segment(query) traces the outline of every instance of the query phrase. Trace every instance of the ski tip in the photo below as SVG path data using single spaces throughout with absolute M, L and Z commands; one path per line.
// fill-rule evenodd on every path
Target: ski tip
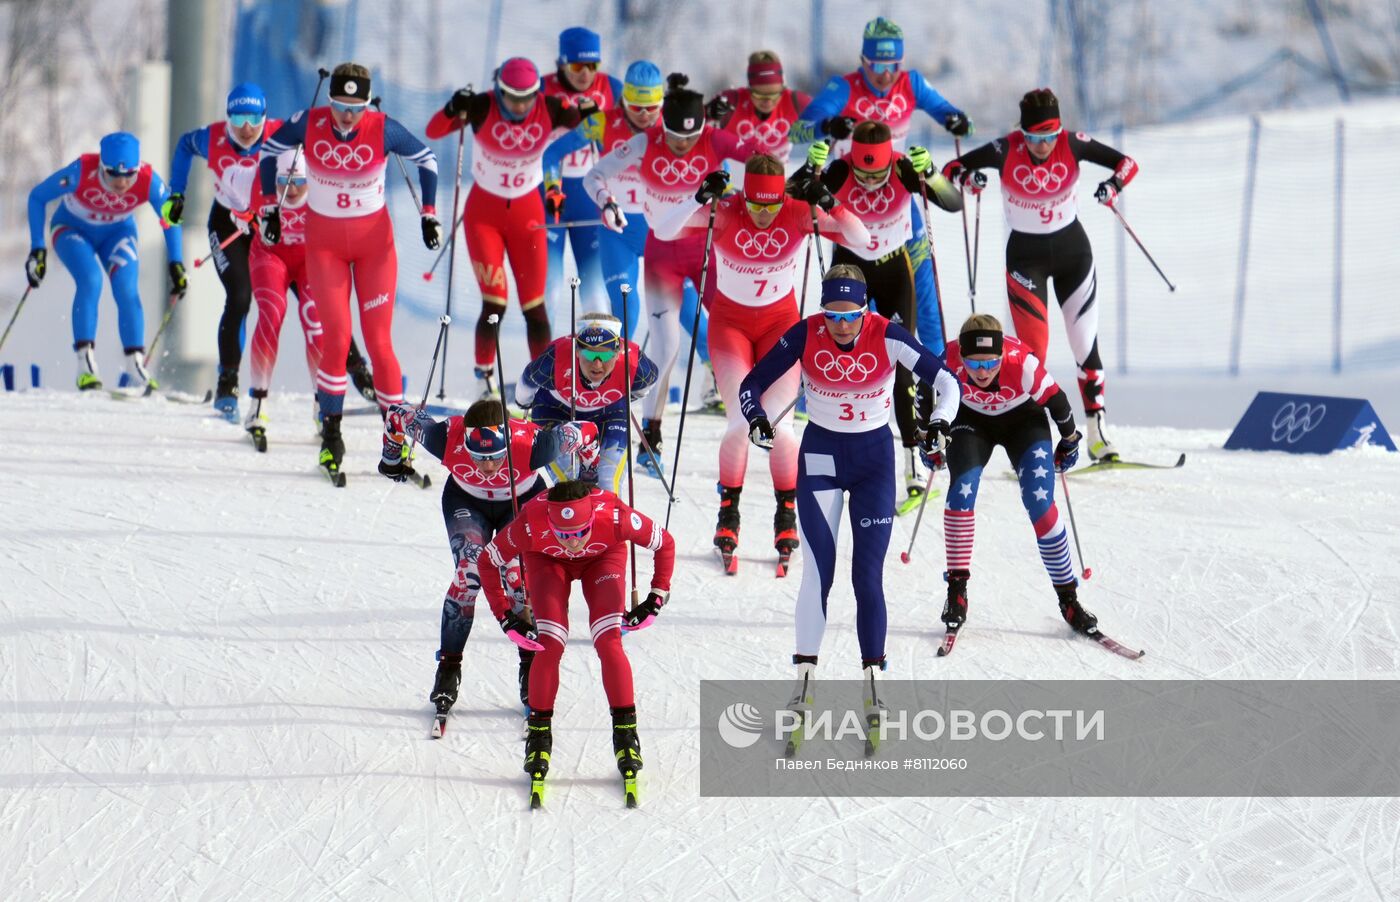
M 442 738 L 445 732 L 446 722 L 446 715 L 436 715 L 430 733 L 430 738 L 434 739 L 438 739 Z
M 542 809 L 542 797 L 540 793 L 532 791 L 530 799 L 530 810 L 538 810 Z
M 638 800 L 636 795 L 633 791 L 626 794 L 625 801 L 625 807 L 629 809 L 634 809 L 638 807 Z
M 1178 468 L 1184 466 L 1186 459 L 1186 455 L 1183 451 L 1172 468 Z

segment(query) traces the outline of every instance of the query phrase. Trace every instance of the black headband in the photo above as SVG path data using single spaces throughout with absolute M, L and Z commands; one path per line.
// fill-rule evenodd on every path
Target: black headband
M 349 97 L 368 102 L 371 96 L 371 83 L 369 78 L 352 75 L 331 75 L 329 97 Z
M 959 347 L 960 353 L 963 358 L 978 354 L 991 354 L 1000 355 L 1003 350 L 1003 341 L 1004 333 L 998 330 L 975 329 L 962 332 L 959 337 Z

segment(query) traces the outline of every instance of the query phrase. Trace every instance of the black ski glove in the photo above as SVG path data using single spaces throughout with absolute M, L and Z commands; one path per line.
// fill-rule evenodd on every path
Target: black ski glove
M 722 196 L 729 185 L 729 173 L 722 169 L 709 173 L 705 177 L 695 196 L 696 201 L 701 204 L 705 204 Z
M 839 141 L 851 137 L 856 122 L 852 117 L 838 116 L 823 120 L 820 124 L 820 129 L 831 137 Z
M 179 262 L 171 262 L 168 266 L 168 270 L 171 282 L 171 294 L 177 298 L 183 298 L 187 292 L 188 286 L 188 282 L 183 265 Z
M 26 277 L 31 288 L 38 288 L 46 275 L 46 248 L 35 248 L 30 251 L 26 263 Z

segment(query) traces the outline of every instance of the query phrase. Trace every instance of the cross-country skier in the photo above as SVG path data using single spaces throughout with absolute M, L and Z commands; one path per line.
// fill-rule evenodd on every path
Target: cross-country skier
M 277 157 L 300 144 L 307 166 L 309 190 L 306 229 L 306 262 L 324 332 L 317 382 L 322 421 L 320 465 L 336 485 L 343 485 L 341 419 L 348 378 L 344 367 L 351 334 L 350 291 L 353 282 L 366 350 L 373 364 L 376 396 L 381 412 L 403 400 L 402 374 L 392 341 L 392 319 L 396 294 L 397 259 L 391 218 L 385 204 L 385 173 L 390 152 L 398 154 L 418 166 L 422 202 L 421 231 L 425 247 L 436 250 L 444 237 L 436 213 L 437 164 L 433 152 L 396 120 L 369 107 L 372 95 L 369 69 L 355 63 L 342 63 L 331 72 L 328 105 L 299 112 L 273 134 L 263 147 L 260 165 L 261 192 L 276 195 Z M 261 236 L 271 245 L 280 241 L 281 214 L 274 203 L 260 210 Z
M 546 218 L 551 225 L 598 219 L 598 210 L 584 188 L 583 179 L 598 157 L 598 146 L 590 135 L 600 130 L 604 117 L 622 104 L 623 84 L 616 78 L 601 71 L 601 39 L 597 33 L 582 27 L 572 27 L 560 32 L 556 72 L 543 77 L 543 96 L 557 96 L 572 101 L 587 96 L 601 113 L 590 118 L 568 138 L 577 137 L 564 151 L 565 138 L 552 143 L 544 156 L 544 198 Z M 563 261 L 566 239 L 571 248 L 580 283 L 579 300 L 584 311 L 607 312 L 608 303 L 600 257 L 600 227 L 595 224 L 550 229 L 546 232 L 548 256 L 547 290 L 554 298 L 550 306 L 557 311 L 557 301 L 565 286 Z
M 718 127 L 733 134 L 742 141 L 750 142 L 755 151 L 770 154 L 786 164 L 791 152 L 790 130 L 811 99 L 810 95 L 785 86 L 782 63 L 777 54 L 769 50 L 760 50 L 749 55 L 747 67 L 747 88 L 730 88 L 713 97 L 706 105 L 706 116 Z
M 394 481 L 406 481 L 411 466 L 403 460 L 405 436 L 439 459 L 452 475 L 443 488 L 441 504 L 455 567 L 443 604 L 436 672 L 430 700 L 442 716 L 457 702 L 464 647 L 472 627 L 477 596 L 482 584 L 478 563 L 485 544 L 512 519 L 515 511 L 547 488 L 538 471 L 562 456 L 577 454 L 586 470 L 596 466 L 598 457 L 597 427 L 591 423 L 563 423 L 551 429 L 511 418 L 509 455 L 503 428 L 504 418 L 500 400 L 478 400 L 464 414 L 437 421 L 425 411 L 397 404 L 386 414 L 380 472 Z M 529 666 L 534 653 L 520 649 L 519 685 L 522 704 L 526 702 Z M 511 609 L 516 616 L 528 618 L 523 591 L 513 591 Z M 519 572 L 507 573 L 512 587 L 520 587 Z
M 615 493 L 620 491 L 628 445 L 628 385 L 634 402 L 645 396 L 656 380 L 656 365 L 631 341 L 625 356 L 619 320 L 606 314 L 590 314 L 581 319 L 577 335 L 554 340 L 544 353 L 530 362 L 516 384 L 516 403 L 529 410 L 532 422 L 551 425 L 573 420 L 587 421 L 597 426 L 601 443 L 601 460 L 597 468 L 596 482 Z M 630 376 L 623 371 L 624 356 L 630 363 Z
M 109 279 L 118 310 L 118 327 L 126 358 L 126 372 L 133 388 L 153 387 L 145 362 L 144 312 L 139 294 L 139 263 L 136 224 L 132 216 L 140 204 L 148 203 L 161 219 L 165 234 L 172 297 L 184 297 L 188 283 L 183 269 L 180 227 L 166 223 L 161 211 L 169 195 L 166 186 L 149 164 L 141 161 L 138 138 L 128 132 L 117 132 L 102 137 L 98 154 L 85 154 L 36 185 L 27 197 L 31 249 L 26 262 L 26 277 L 31 288 L 39 287 L 48 269 L 45 236 L 46 205 L 52 200 L 62 201 L 52 218 L 52 238 L 55 252 L 76 283 L 71 318 L 78 369 L 77 386 L 82 391 L 102 388 L 94 350 L 98 310 L 104 270 Z
M 280 342 L 280 333 L 288 307 L 288 291 L 294 292 L 312 391 L 316 386 L 323 332 L 307 271 L 305 237 L 308 189 L 305 160 L 294 150 L 279 155 L 275 194 L 265 196 L 257 186 L 253 190 L 251 210 L 277 203 L 278 196 L 285 192 L 280 209 L 280 243 L 271 246 L 259 238 L 253 241 L 249 261 L 252 290 L 258 313 L 250 350 L 250 407 L 244 424 L 257 450 L 265 451 L 268 420 L 261 407 L 269 394 Z
M 688 204 L 707 174 L 719 168 L 726 158 L 742 163 L 750 154 L 749 147 L 731 134 L 706 125 L 703 96 L 685 87 L 689 78 L 676 72 L 667 78 L 670 89 L 664 97 L 661 124 L 639 134 L 607 153 L 586 176 L 586 187 L 602 211 L 605 227 L 620 232 L 628 223 L 616 200 L 619 187 L 612 180 L 635 166 L 644 188 L 643 206 L 650 220 L 679 205 Z M 699 289 L 705 249 L 705 234 L 666 241 L 652 233 L 647 239 L 645 253 L 645 303 L 649 318 L 649 352 L 659 369 L 657 390 L 652 394 L 642 426 L 651 453 L 639 448 L 639 459 L 654 476 L 661 473 L 661 462 L 650 453 L 661 454 L 661 418 L 668 400 L 670 380 L 682 347 L 680 320 L 685 319 L 687 330 L 695 320 L 692 306 L 688 313 L 687 282 Z M 698 350 L 706 346 L 704 318 L 694 339 Z M 708 353 L 701 350 L 702 359 L 708 360 Z
M 968 608 L 967 588 L 973 546 L 975 507 L 982 472 L 997 445 L 1003 447 L 1018 476 L 1023 503 L 1035 531 L 1041 559 L 1057 594 L 1061 615 L 1076 631 L 1092 636 L 1097 632 L 1097 619 L 1080 606 L 1066 529 L 1055 503 L 1055 474 L 1075 466 L 1081 439 L 1068 398 L 1027 343 L 1004 335 L 1000 322 L 989 314 L 975 314 L 966 320 L 956 341 L 948 346 L 947 364 L 962 384 L 961 404 L 950 429 L 946 419 L 930 428 L 948 435 L 947 451 L 933 450 L 930 464 L 941 468 L 945 455 L 949 473 L 949 487 L 944 514 L 947 561 L 947 599 L 942 618 L 950 635 L 943 647 L 950 650 L 952 638 L 965 622 Z M 1052 446 L 1047 410 L 1059 433 L 1059 442 Z
M 852 128 L 861 121 L 880 121 L 889 127 L 894 150 L 905 151 L 915 110 L 924 111 L 956 138 L 971 135 L 974 125 L 964 112 L 942 97 L 916 69 L 904 69 L 904 39 L 901 27 L 883 16 L 866 23 L 862 42 L 861 67 L 854 72 L 832 78 L 804 111 L 793 131 L 794 142 L 818 141 L 809 149 L 808 162 L 820 167 L 826 160 L 826 145 L 819 140 L 824 135 L 839 142 L 849 138 Z M 907 245 L 915 276 L 919 338 L 941 355 L 943 330 L 926 229 L 916 197 L 911 203 L 913 230 Z
M 1080 392 L 1085 412 L 1089 455 L 1096 459 L 1115 459 L 1119 453 L 1105 433 L 1104 385 L 1106 372 L 1099 351 L 1095 269 L 1091 245 L 1078 218 L 1078 182 L 1082 160 L 1110 169 L 1113 175 L 1098 184 L 1094 197 L 1099 203 L 1110 206 L 1139 170 L 1135 160 L 1081 132 L 1071 133 L 1062 126 L 1057 96 L 1047 87 L 1027 92 L 1020 101 L 1020 128 L 947 164 L 943 174 L 979 192 L 986 178 L 974 171 L 995 168 L 1000 177 L 1006 219 L 1010 232 L 1006 248 L 1006 274 L 1009 305 L 1016 334 L 1039 359 L 1045 359 L 1048 343 L 1048 294 L 1052 278 L 1069 343 L 1077 362 Z
M 489 318 L 494 314 L 504 319 L 509 289 L 504 265 L 509 258 L 526 327 L 531 358 L 539 356 L 549 344 L 551 331 L 545 299 L 547 258 L 544 203 L 539 190 L 543 177 L 541 161 L 548 143 L 576 127 L 596 109 L 591 97 L 542 96 L 540 76 L 533 62 L 517 57 L 506 60 L 496 71 L 492 90 L 481 94 L 459 88 L 426 126 L 429 138 L 439 138 L 470 126 L 474 143 L 472 170 L 473 183 L 466 199 L 463 223 L 467 247 L 483 300 L 476 328 L 475 369 L 479 394 L 491 395 L 496 331 Z
M 930 443 L 939 441 L 939 422 L 947 424 L 957 408 L 959 393 L 956 379 L 933 353 L 902 327 L 867 309 L 867 287 L 859 268 L 840 263 L 829 270 L 822 284 L 822 310 L 791 327 L 742 382 L 739 399 L 755 445 L 771 448 L 775 434 L 760 396 L 795 364 L 801 367 L 810 419 L 801 439 L 797 485 L 797 509 L 804 564 L 796 611 L 796 663 L 800 687 L 812 679 L 826 622 L 827 601 L 834 578 L 841 511 L 849 493 L 852 533 L 852 581 L 868 715 L 878 715 L 879 702 L 874 690 L 875 672 L 885 668 L 886 606 L 883 585 L 883 569 L 895 512 L 894 452 L 888 427 L 897 365 L 904 365 L 936 390 L 939 398 L 926 427 Z
M 927 149 L 911 147 L 908 157 L 894 150 L 888 125 L 868 120 L 855 126 L 850 152 L 830 165 L 820 176 L 827 189 L 859 217 L 871 233 L 869 243 L 835 248 L 831 261 L 854 265 L 862 271 L 877 312 L 908 327 L 915 322 L 915 268 L 909 256 L 909 241 L 913 228 L 913 212 L 921 191 L 936 206 L 954 212 L 962 208 L 962 196 L 933 166 Z M 932 399 L 927 396 L 923 409 L 916 411 L 911 372 L 901 366 L 896 372 L 895 416 L 904 450 L 904 473 L 907 498 L 901 504 L 901 513 L 919 503 L 927 481 L 920 462 L 918 430 L 921 415 L 926 421 Z M 918 337 L 936 353 L 942 354 L 942 332 L 926 335 L 919 323 Z M 795 187 L 804 183 L 800 174 L 792 179 Z
M 714 541 L 731 573 L 740 529 L 739 503 L 748 459 L 748 425 L 738 403 L 739 385 L 759 361 L 799 318 L 795 287 L 803 247 L 816 224 L 829 239 L 860 248 L 871 241 L 871 235 L 846 205 L 837 203 L 820 180 L 811 181 L 810 204 L 786 195 L 783 163 L 771 154 L 754 154 L 745 165 L 743 190 L 718 201 L 714 226 L 715 291 L 710 308 L 709 343 L 716 381 L 727 412 L 728 427 L 720 446 L 718 491 L 721 497 Z M 778 505 L 774 518 L 774 545 L 780 556 L 778 576 L 785 575 L 787 558 L 798 545 L 795 503 L 797 468 L 797 445 L 789 418 L 775 429 L 774 446 L 768 460 Z M 706 176 L 692 202 L 677 205 L 655 221 L 655 235 L 669 240 L 686 232 L 703 236 L 708 224 L 707 203 L 720 197 L 728 185 L 729 174 L 721 169 Z M 760 399 L 769 409 L 782 410 L 797 396 L 799 373 L 795 367 L 782 375 Z
M 552 743 L 552 718 L 559 682 L 559 666 L 569 634 L 568 603 L 572 581 L 579 580 L 587 606 L 589 629 L 601 666 L 603 684 L 612 715 L 614 754 L 629 794 L 629 805 L 635 800 L 635 775 L 643 766 L 638 736 L 632 671 L 620 637 L 624 623 L 632 630 L 649 627 L 669 598 L 676 545 L 668 532 L 613 494 L 580 481 L 564 481 L 533 501 L 488 543 L 480 560 L 482 584 L 493 613 L 510 639 L 518 645 L 538 650 L 531 667 L 528 701 L 530 710 L 524 768 L 532 778 L 532 795 L 537 802 L 548 770 Z M 644 602 L 625 612 L 627 542 L 650 549 L 654 554 L 651 587 Z M 512 611 L 500 580 L 500 572 L 519 557 L 536 623 L 533 629 Z
M 601 212 L 593 200 L 586 172 L 577 192 L 590 204 L 590 216 L 600 216 L 610 224 L 597 232 L 601 270 L 614 317 L 627 321 L 625 333 L 630 339 L 634 334 L 641 305 L 639 267 L 648 237 L 648 223 L 645 217 L 645 190 L 636 167 L 629 167 L 613 174 L 607 178 L 608 188 L 613 192 L 614 206 Z M 629 66 L 624 77 L 620 102 L 603 116 L 590 117 L 581 128 L 553 143 L 546 152 L 545 163 L 547 172 L 555 163 L 591 145 L 599 149 L 599 157 L 616 150 L 631 138 L 652 128 L 660 119 L 664 92 L 664 81 L 660 70 L 651 61 L 639 60 Z M 629 285 L 634 291 L 624 315 L 621 285 Z
M 238 372 L 242 356 L 245 324 L 253 294 L 250 260 L 253 243 L 246 226 L 246 214 L 258 182 L 257 169 L 264 136 L 274 133 L 283 122 L 266 116 L 266 99 L 259 85 L 247 82 L 236 85 L 227 96 L 226 119 L 185 133 L 177 143 L 171 165 L 171 195 L 165 206 L 166 219 L 173 224 L 182 223 L 190 168 L 196 156 L 204 158 L 214 178 L 214 196 L 207 222 L 212 257 L 225 291 L 225 304 L 217 332 L 219 369 L 213 404 L 231 421 L 237 421 Z M 357 389 L 373 400 L 372 378 L 368 366 L 352 341 L 346 364 Z M 238 236 L 225 246 L 220 246 L 237 232 Z

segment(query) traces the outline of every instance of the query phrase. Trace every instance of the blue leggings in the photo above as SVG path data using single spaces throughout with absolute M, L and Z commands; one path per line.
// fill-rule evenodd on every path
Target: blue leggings
M 927 226 L 922 215 L 922 203 L 918 197 L 911 197 L 913 236 L 906 245 L 915 273 L 915 287 L 917 336 L 924 345 L 942 358 L 944 354 L 943 322 L 939 307 L 939 298 L 927 234 Z
M 70 216 L 61 207 L 53 218 L 53 243 L 55 252 L 76 283 L 76 287 L 71 316 L 75 349 L 95 342 L 104 268 L 109 276 L 118 311 L 118 328 L 124 352 L 144 348 L 144 313 L 139 295 L 139 262 L 136 225 L 132 219 L 106 226 L 92 226 Z
M 628 216 L 628 225 L 621 234 L 599 227 L 599 255 L 604 281 L 614 315 L 620 320 L 624 320 L 621 286 L 626 283 L 632 288 L 628 299 L 627 334 L 630 338 L 637 322 L 642 301 L 640 277 L 640 263 L 645 247 L 648 225 L 643 215 L 636 214 Z
M 569 291 L 564 276 L 564 248 L 566 237 L 571 247 L 580 281 L 579 296 L 581 312 L 606 312 L 608 308 L 603 281 L 604 277 L 600 254 L 600 233 L 607 231 L 598 225 L 546 230 L 547 246 L 546 293 L 555 335 L 564 332 L 559 323 L 568 322 Z M 566 196 L 561 221 L 598 219 L 601 213 L 585 191 L 582 179 L 568 178 L 561 183 Z
M 836 433 L 809 422 L 802 435 L 797 482 L 797 508 L 804 563 L 796 610 L 797 655 L 818 655 L 827 619 L 827 603 L 834 579 L 837 546 L 845 492 L 850 494 L 850 519 L 853 531 L 852 556 L 852 586 L 855 597 L 858 640 L 863 661 L 874 662 L 884 659 L 887 621 L 883 581 L 884 560 L 889 545 L 895 510 L 895 464 L 891 431 L 885 426 L 862 433 Z

